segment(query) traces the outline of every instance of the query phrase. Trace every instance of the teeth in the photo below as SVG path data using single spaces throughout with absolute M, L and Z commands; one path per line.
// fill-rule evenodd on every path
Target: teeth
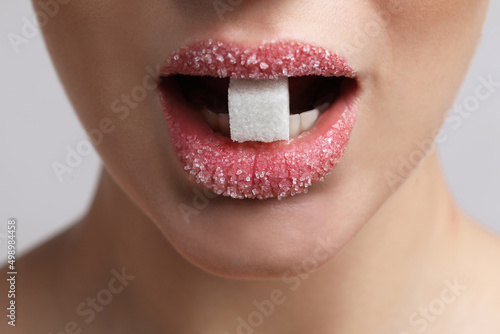
M 297 137 L 301 132 L 301 118 L 299 114 L 289 115 L 289 134 L 291 138 L 293 137 Z
M 321 113 L 325 111 L 329 108 L 330 104 L 331 103 L 326 102 L 322 104 L 314 108 L 318 110 L 319 110 L 320 114 Z
M 209 125 L 214 131 L 218 131 L 219 129 L 218 115 L 215 113 L 209 110 L 208 108 L 204 107 L 202 110 L 203 115 L 205 119 Z
M 301 113 L 300 115 L 301 131 L 307 131 L 311 129 L 317 120 L 319 116 L 320 113 L 318 109 L 314 109 L 309 111 Z
M 312 128 L 318 119 L 321 113 L 329 107 L 329 103 L 325 103 L 312 110 L 298 114 L 289 115 L 289 130 L 290 138 L 296 137 Z M 204 106 L 202 113 L 205 119 L 212 130 L 219 132 L 226 136 L 230 137 L 230 131 L 229 114 L 222 114 L 214 113 Z

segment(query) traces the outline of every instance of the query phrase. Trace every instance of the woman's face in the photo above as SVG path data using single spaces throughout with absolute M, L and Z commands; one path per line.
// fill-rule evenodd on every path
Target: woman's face
M 73 0 L 59 6 L 59 12 L 44 25 L 45 38 L 59 74 L 82 123 L 93 140 L 108 170 L 122 188 L 153 221 L 172 245 L 189 261 L 213 273 L 234 277 L 276 277 L 307 263 L 322 264 L 335 255 L 370 219 L 423 157 L 429 141 L 435 135 L 456 94 L 479 36 L 487 4 L 487 0 L 339 0 L 289 1 L 271 0 L 108 0 Z M 207 44 L 209 39 L 225 43 L 233 43 L 241 49 L 256 47 L 267 41 L 301 42 L 329 52 L 348 65 L 358 86 L 352 91 L 357 119 L 352 129 L 342 133 L 344 140 L 350 138 L 338 164 L 332 160 L 323 183 L 314 179 L 306 194 L 301 187 L 295 197 L 286 192 L 280 201 L 275 191 L 265 192 L 268 199 L 236 199 L 206 191 L 210 185 L 189 174 L 198 150 L 192 150 L 192 159 L 187 161 L 181 148 L 189 146 L 182 134 L 182 122 L 168 126 L 165 115 L 173 107 L 176 114 L 184 114 L 184 110 L 168 99 L 174 95 L 185 96 L 173 88 L 178 82 L 167 87 L 167 101 L 162 105 L 156 83 L 169 73 L 164 66 L 173 53 L 196 42 Z M 233 176 L 227 170 L 239 167 L 237 161 L 219 162 L 229 178 Z M 313 81 L 300 84 L 290 95 L 291 101 Z M 329 127 L 336 122 L 325 114 L 337 112 L 330 108 L 320 118 Z M 211 81 L 198 87 L 212 92 Z M 245 145 L 234 143 L 230 145 L 235 152 Z M 298 154 L 307 158 L 306 144 Z M 284 173 L 292 173 L 297 166 L 290 165 Z M 270 178 L 284 175 L 266 171 Z M 215 145 L 210 136 L 222 136 L 211 132 L 207 141 Z M 260 188 L 251 184 L 249 189 L 259 193 Z M 197 71 L 185 74 L 201 76 L 203 72 Z M 197 136 L 195 127 L 189 129 L 191 135 Z M 212 168 L 220 167 L 214 158 Z M 248 197 L 252 192 L 236 194 Z M 38 13 L 46 10 L 36 5 Z M 244 63 L 238 70 L 246 70 Z

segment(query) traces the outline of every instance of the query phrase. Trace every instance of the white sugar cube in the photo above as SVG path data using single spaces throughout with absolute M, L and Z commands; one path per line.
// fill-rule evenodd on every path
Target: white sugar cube
M 230 81 L 228 96 L 228 102 L 230 129 L 231 140 L 239 142 L 251 141 L 270 142 L 289 139 L 289 99 L 288 78 L 284 77 L 276 80 L 232 79 Z

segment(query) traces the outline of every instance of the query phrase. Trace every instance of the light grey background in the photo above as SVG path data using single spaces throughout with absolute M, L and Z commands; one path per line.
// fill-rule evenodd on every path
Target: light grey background
M 0 116 L 0 233 L 5 237 L 7 219 L 14 216 L 18 221 L 18 239 L 22 253 L 28 250 L 69 225 L 85 212 L 94 191 L 99 165 L 97 154 L 93 151 L 61 184 L 52 170 L 51 162 L 64 160 L 67 145 L 74 147 L 85 135 L 74 114 L 53 69 L 39 33 L 19 48 L 19 53 L 15 53 L 8 40 L 7 36 L 11 31 L 20 35 L 24 17 L 33 22 L 33 11 L 28 0 L 2 0 L 0 6 L 0 60 L 1 74 L 0 85 L 2 110 Z M 460 126 L 450 124 L 445 127 L 447 139 L 441 146 L 441 154 L 446 174 L 455 197 L 467 213 L 500 232 L 500 86 L 489 99 L 480 102 L 479 107 L 467 118 L 463 118 Z M 492 75 L 496 82 L 500 81 L 500 1 L 493 0 L 479 49 L 456 103 L 460 105 L 465 103 L 474 93 L 482 78 Z

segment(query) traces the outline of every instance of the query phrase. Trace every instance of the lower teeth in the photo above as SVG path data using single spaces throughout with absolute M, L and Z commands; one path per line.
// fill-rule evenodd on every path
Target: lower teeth
M 215 113 L 209 110 L 209 109 L 205 107 L 201 110 L 203 115 L 210 128 L 216 132 L 219 132 L 228 137 L 230 136 L 229 114 L 219 113 Z
M 311 129 L 318 119 L 322 109 L 326 109 L 328 105 L 321 105 L 317 108 L 297 114 L 290 115 L 290 105 L 289 78 L 284 77 L 276 80 L 230 79 L 228 91 L 228 113 L 215 113 L 206 107 L 203 108 L 203 114 L 210 127 L 226 136 L 230 136 L 233 141 L 241 142 L 250 141 L 270 142 L 289 139 L 298 136 L 302 133 Z
M 326 110 L 330 105 L 329 103 L 325 103 L 313 109 L 299 114 L 294 114 L 289 116 L 289 130 L 290 138 L 296 137 L 312 128 L 317 121 L 322 112 Z M 223 113 L 216 113 L 209 110 L 208 108 L 204 107 L 202 113 L 207 123 L 212 130 L 220 133 L 230 138 L 230 131 L 229 114 Z

